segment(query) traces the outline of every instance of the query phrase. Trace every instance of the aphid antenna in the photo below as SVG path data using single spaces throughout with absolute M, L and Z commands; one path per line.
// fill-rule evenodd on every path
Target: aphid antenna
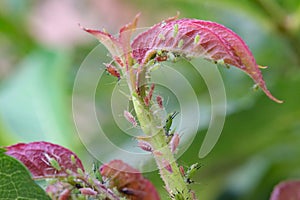
M 131 96 L 127 94 L 127 93 L 120 89 L 119 88 L 119 92 L 123 95 L 129 100 L 132 100 Z
M 113 81 L 113 82 L 102 84 L 106 86 L 119 84 L 119 81 Z
M 131 125 L 133 126 L 131 126 L 124 130 L 127 131 L 134 129 L 141 129 L 139 125 L 135 126 Z

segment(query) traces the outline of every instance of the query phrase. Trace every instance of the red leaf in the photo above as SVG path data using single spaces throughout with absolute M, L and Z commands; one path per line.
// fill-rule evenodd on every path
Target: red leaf
M 68 176 L 66 169 L 70 170 L 73 172 L 77 173 L 77 169 L 80 168 L 83 172 L 84 169 L 80 159 L 74 153 L 67 149 L 61 146 L 54 144 L 46 142 L 34 142 L 30 143 L 21 143 L 14 145 L 6 147 L 6 154 L 11 156 L 21 161 L 28 169 L 31 173 L 34 179 L 48 178 L 59 177 L 63 177 Z
M 136 169 L 132 167 L 120 160 L 114 160 L 110 162 L 101 166 L 100 172 L 103 177 L 109 181 L 109 185 L 111 188 L 116 187 L 122 193 L 132 200 L 160 200 L 159 196 L 155 188 L 151 182 L 143 177 L 141 173 Z
M 272 193 L 270 200 L 296 200 L 300 199 L 300 181 L 284 181 L 275 186 L 275 187 Z
M 119 37 L 117 38 L 103 31 L 90 29 L 82 27 L 81 28 L 85 31 L 95 36 L 109 51 L 112 55 L 114 59 L 120 66 L 124 66 L 126 64 L 127 68 L 130 63 L 132 59 L 130 55 L 131 51 L 130 42 L 132 34 L 135 30 L 137 23 L 140 14 L 137 14 L 134 19 L 131 23 L 129 23 L 121 28 L 119 33 Z M 121 57 L 125 56 L 125 58 Z
M 187 57 L 200 57 L 217 62 L 221 62 L 227 65 L 231 65 L 239 68 L 246 72 L 262 89 L 269 98 L 279 103 L 283 102 L 272 96 L 272 94 L 267 89 L 258 65 L 257 64 L 251 52 L 243 40 L 239 36 L 229 29 L 219 24 L 213 22 L 194 19 L 182 19 L 176 20 L 173 18 L 155 25 L 153 27 L 137 36 L 132 43 L 133 56 L 139 63 L 144 64 L 159 51 L 164 52 L 172 52 Z

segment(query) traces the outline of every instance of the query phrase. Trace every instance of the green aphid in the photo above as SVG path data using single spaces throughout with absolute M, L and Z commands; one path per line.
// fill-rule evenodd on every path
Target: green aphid
M 102 181 L 102 176 L 101 176 L 99 168 L 100 168 L 101 164 L 100 162 L 96 161 L 93 163 L 92 171 L 93 170 L 94 175 L 97 180 Z
M 76 160 L 74 155 L 72 154 L 70 157 L 72 165 L 75 165 L 76 164 Z
M 167 54 L 168 60 L 172 62 L 176 62 L 177 60 L 177 58 L 175 54 L 171 52 L 168 52 Z
M 257 91 L 259 88 L 260 87 L 259 84 L 254 84 L 252 88 L 254 90 L 252 91 Z
M 84 176 L 85 175 L 82 169 L 81 168 L 77 168 L 77 173 L 82 176 Z
M 179 41 L 177 47 L 180 48 L 182 47 L 184 43 L 183 39 L 179 39 L 181 40 Z
M 159 39 L 164 40 L 165 40 L 165 36 L 161 33 L 158 35 Z
M 132 68 L 136 69 L 140 66 L 139 63 L 135 63 L 132 67 Z
M 194 39 L 194 44 L 197 45 L 200 40 L 200 35 L 196 35 Z
M 59 163 L 56 159 L 51 157 L 46 153 L 44 155 L 49 163 L 50 166 L 51 164 L 51 168 L 52 167 L 58 171 L 61 171 L 61 167 Z
M 174 112 L 169 114 L 166 120 L 166 122 L 164 128 L 166 136 L 169 136 L 170 134 L 170 129 L 172 125 L 173 120 L 179 112 L 175 111 Z
M 173 28 L 173 37 L 175 38 L 177 36 L 179 27 L 178 24 L 175 24 Z
M 185 174 L 185 175 L 184 179 L 186 183 L 191 184 L 189 183 L 193 183 L 193 182 L 192 178 L 195 174 L 201 167 L 202 166 L 198 163 L 194 163 L 196 164 L 192 164 L 188 169 Z
M 157 55 L 160 56 L 161 56 L 163 52 L 161 51 L 163 50 L 157 50 Z

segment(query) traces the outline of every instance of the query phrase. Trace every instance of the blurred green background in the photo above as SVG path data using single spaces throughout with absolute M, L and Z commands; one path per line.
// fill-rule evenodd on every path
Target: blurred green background
M 72 91 L 76 74 L 83 60 L 98 42 L 80 29 L 78 23 L 91 28 L 105 28 L 108 32 L 117 33 L 119 28 L 130 21 L 138 12 L 142 12 L 139 27 L 150 26 L 180 11 L 180 17 L 210 20 L 223 24 L 235 31 L 246 41 L 259 64 L 270 66 L 263 73 L 268 86 L 274 95 L 286 102 L 280 105 L 271 101 L 260 91 L 254 93 L 251 89 L 253 82 L 248 76 L 236 69 L 219 68 L 225 83 L 228 105 L 228 113 L 222 134 L 217 144 L 211 153 L 203 159 L 199 160 L 198 155 L 199 148 L 206 132 L 205 125 L 200 129 L 193 143 L 180 159 L 179 162 L 183 167 L 199 161 L 203 166 L 195 176 L 195 184 L 191 185 L 201 200 L 261 200 L 268 199 L 273 187 L 281 180 L 300 178 L 300 28 L 300 0 L 294 0 L 178 0 L 143 1 L 133 0 L 46 0 L 42 1 L 34 0 L 1 0 L 0 6 L 0 146 L 10 145 L 16 143 L 43 140 L 66 146 L 79 154 L 88 170 L 92 168 L 93 158 L 80 142 L 72 116 Z M 132 146 L 133 139 L 123 136 L 107 114 L 102 112 L 99 117 L 111 133 L 110 138 L 120 145 Z M 209 98 L 204 82 L 201 78 L 195 79 L 188 69 L 182 69 L 200 97 Z M 101 111 L 109 108 L 102 102 L 107 100 L 114 84 L 103 84 L 107 87 L 96 89 L 96 103 Z M 146 174 L 160 190 L 162 198 L 166 198 L 162 183 L 156 172 Z M 97 127 L 91 127 L 85 115 L 85 103 L 83 99 L 81 108 L 82 122 L 88 132 L 97 132 Z M 95 148 L 113 158 L 113 152 L 106 152 L 101 144 L 93 144 Z M 102 62 L 107 62 L 108 57 L 98 55 L 101 63 L 96 64 L 99 70 L 103 70 Z M 89 75 L 84 81 L 86 90 L 76 95 L 84 97 L 89 87 Z M 106 76 L 106 83 L 116 83 L 114 78 Z M 103 55 L 107 54 L 103 47 Z

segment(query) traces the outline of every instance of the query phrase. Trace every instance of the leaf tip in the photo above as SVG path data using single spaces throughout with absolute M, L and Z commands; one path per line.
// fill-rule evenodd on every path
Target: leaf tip
M 284 101 L 282 100 L 280 100 L 273 96 L 269 90 L 267 89 L 265 85 L 262 86 L 261 84 L 260 86 L 264 92 L 269 98 L 277 103 L 284 103 Z

